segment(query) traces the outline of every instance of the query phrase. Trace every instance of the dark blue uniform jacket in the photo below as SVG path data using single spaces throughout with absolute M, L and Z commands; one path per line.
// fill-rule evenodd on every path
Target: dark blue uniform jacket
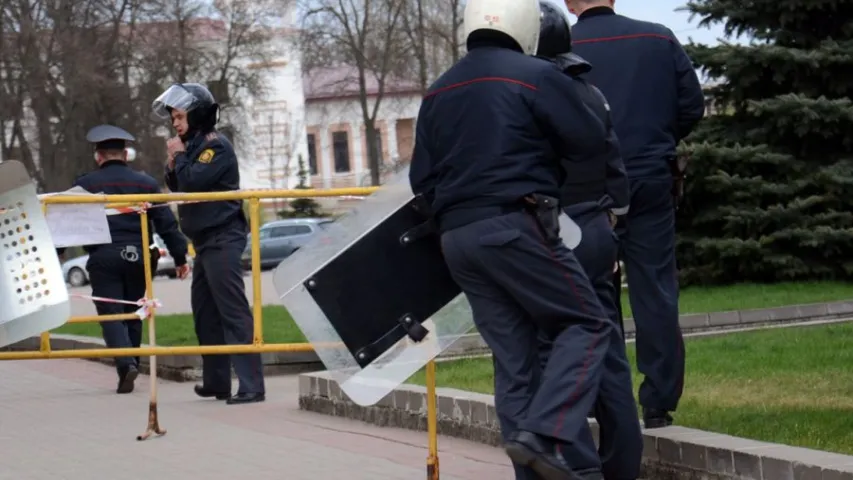
M 573 51 L 591 63 L 594 68 L 584 77 L 601 90 L 609 102 L 626 169 L 631 178 L 653 178 L 671 175 L 668 162 L 674 156 L 677 143 L 689 134 L 704 114 L 705 105 L 703 92 L 691 61 L 671 30 L 659 24 L 640 21 L 617 15 L 610 8 L 600 7 L 584 12 L 572 29 Z
M 469 44 L 469 53 L 435 82 L 423 100 L 417 122 L 415 148 L 410 170 L 410 180 L 414 193 L 426 195 L 442 232 L 479 220 L 484 208 L 518 205 L 527 194 L 538 193 L 559 198 L 565 175 L 561 166 L 561 157 L 571 161 L 581 161 L 589 150 L 598 150 L 606 138 L 605 125 L 590 107 L 590 92 L 585 84 L 562 73 L 554 63 L 526 55 L 519 51 L 493 43 Z
M 607 137 L 598 151 L 591 150 L 589 156 L 582 161 L 564 161 L 563 165 L 566 172 L 566 180 L 560 202 L 565 206 L 588 202 L 599 202 L 603 208 L 611 210 L 618 216 L 627 213 L 630 200 L 630 191 L 628 177 L 622 160 L 619 142 L 614 130 L 609 106 L 603 94 L 595 86 L 587 85 L 590 92 L 590 109 L 594 111 L 605 125 Z M 592 66 L 577 54 L 570 53 L 560 55 L 553 60 L 563 72 L 570 76 L 577 77 L 590 71 Z
M 241 187 L 238 161 L 232 145 L 223 135 L 215 131 L 204 134 L 200 133 L 186 143 L 186 152 L 176 155 L 174 171 L 167 168 L 165 180 L 167 185 L 172 192 L 216 192 L 237 190 Z M 183 232 L 200 248 L 217 232 L 236 226 L 246 231 L 247 225 L 242 208 L 242 200 L 229 201 L 208 202 L 179 205 L 178 211 Z
M 158 183 L 153 177 L 142 172 L 135 171 L 122 161 L 107 161 L 97 170 L 79 177 L 74 181 L 74 186 L 79 186 L 91 193 L 101 193 L 109 195 L 130 194 L 152 194 L 161 193 Z M 153 232 L 160 234 L 177 266 L 185 265 L 188 247 L 186 239 L 178 228 L 178 224 L 170 208 L 165 206 L 148 209 L 149 223 L 149 244 L 153 244 Z M 142 245 L 142 236 L 140 218 L 138 214 L 120 214 L 107 216 L 113 245 Z M 86 253 L 93 253 L 101 245 L 85 246 Z

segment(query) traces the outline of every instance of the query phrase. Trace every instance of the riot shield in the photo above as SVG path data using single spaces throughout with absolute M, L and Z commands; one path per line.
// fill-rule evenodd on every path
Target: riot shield
M 473 325 L 470 309 L 459 288 L 452 279 L 441 254 L 438 235 L 424 228 L 428 218 L 411 191 L 406 170 L 397 174 L 381 189 L 365 199 L 358 208 L 338 219 L 319 235 L 279 265 L 274 274 L 274 283 L 282 302 L 316 351 L 323 363 L 349 397 L 360 406 L 375 404 L 458 339 L 472 330 Z
M 61 326 L 68 320 L 70 313 L 69 294 L 48 226 L 34 185 L 24 165 L 16 161 L 0 162 L 0 348 Z
M 282 302 L 317 353 L 329 372 L 353 402 L 365 406 L 375 404 L 460 338 L 474 330 L 471 309 L 465 297 L 452 279 L 441 254 L 439 236 L 424 228 L 428 217 L 410 189 L 407 169 L 396 175 L 381 189 L 369 197 L 356 209 L 332 223 L 319 235 L 280 264 L 274 274 L 274 284 Z M 563 214 L 561 221 L 571 243 L 579 242 L 579 227 Z

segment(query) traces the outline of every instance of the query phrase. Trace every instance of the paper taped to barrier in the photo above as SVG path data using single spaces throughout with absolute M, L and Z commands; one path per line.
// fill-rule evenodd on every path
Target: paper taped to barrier
M 106 211 L 103 204 L 51 204 L 47 206 L 46 219 L 54 244 L 58 248 L 76 246 L 108 244 L 113 242 L 110 234 Z M 67 191 L 50 195 L 93 195 L 78 186 Z

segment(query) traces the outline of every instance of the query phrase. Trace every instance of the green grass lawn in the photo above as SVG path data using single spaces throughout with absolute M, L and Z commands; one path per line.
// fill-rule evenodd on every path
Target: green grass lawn
M 688 339 L 686 347 L 687 365 L 684 394 L 675 418 L 678 425 L 754 439 L 853 455 L 853 324 L 836 324 L 823 326 L 786 328 L 740 333 L 717 337 Z M 437 383 L 439 387 L 448 387 L 493 394 L 493 374 L 491 360 L 482 358 L 437 363 Z M 410 379 L 412 383 L 423 384 L 425 375 L 421 372 Z M 634 347 L 629 345 L 630 361 L 634 364 Z M 635 393 L 639 384 L 635 372 L 634 385 Z
M 714 287 L 692 287 L 683 289 L 680 294 L 680 312 L 684 314 L 764 308 L 798 304 L 818 303 L 853 299 L 853 284 L 837 282 L 814 282 L 810 283 L 748 284 Z M 623 293 L 623 308 L 626 316 L 632 316 L 628 303 L 628 291 Z
M 264 338 L 266 343 L 297 343 L 306 342 L 305 338 L 290 316 L 284 308 L 276 306 L 268 306 L 263 308 L 264 329 Z M 194 330 L 192 315 L 183 314 L 181 315 L 165 315 L 156 317 L 157 345 L 175 346 L 198 345 Z M 52 332 L 60 333 L 101 337 L 101 329 L 98 323 L 79 323 L 75 324 L 67 324 Z M 147 324 L 144 330 L 144 342 L 148 342 Z
M 714 311 L 724 311 L 833 301 L 853 298 L 853 285 L 829 282 L 806 283 L 786 283 L 770 285 L 756 285 L 748 284 L 720 287 L 697 287 L 684 289 L 680 295 L 681 313 L 700 313 Z M 304 337 L 284 308 L 276 306 L 267 306 L 263 308 L 264 320 L 264 334 L 266 343 L 305 342 Z M 162 345 L 197 345 L 191 315 L 190 314 L 157 316 L 157 344 Z M 96 324 L 67 324 L 54 332 L 101 337 L 100 326 Z M 631 316 L 626 293 L 623 299 L 626 315 Z

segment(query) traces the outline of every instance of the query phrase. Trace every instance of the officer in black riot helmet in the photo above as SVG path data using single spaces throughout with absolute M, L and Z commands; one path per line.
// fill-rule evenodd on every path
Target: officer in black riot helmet
M 197 337 L 200 345 L 245 345 L 253 342 L 253 320 L 246 296 L 240 259 L 247 242 L 248 223 L 239 200 L 180 205 L 178 210 L 182 229 L 194 244 L 197 254 L 191 292 L 191 300 Z M 170 121 L 179 136 L 167 140 L 166 184 L 173 192 L 206 192 L 237 190 L 241 187 L 237 157 L 229 140 L 215 130 L 219 107 L 209 90 L 198 83 L 173 84 L 154 101 L 152 107 L 156 118 Z M 203 357 L 203 384 L 195 386 L 195 393 L 204 398 L 214 397 L 232 404 L 254 403 L 265 400 L 265 390 L 261 358 L 258 354 L 228 355 L 207 355 Z M 240 381 L 237 394 L 231 395 L 231 362 Z
M 586 101 L 608 127 L 608 138 L 599 149 L 589 151 L 587 157 L 581 161 L 563 160 L 566 176 L 561 197 L 561 205 L 565 213 L 577 223 L 581 230 L 580 242 L 573 250 L 591 283 L 603 308 L 615 325 L 621 325 L 617 291 L 622 286 L 613 284 L 613 268 L 618 256 L 618 243 L 611 219 L 626 214 L 629 208 L 630 188 L 610 116 L 609 107 L 603 95 L 594 86 L 588 85 L 589 94 Z M 606 342 L 608 349 L 604 359 L 604 371 L 594 411 L 600 430 L 599 454 L 602 460 L 602 470 L 605 479 L 634 479 L 639 478 L 643 444 L 637 408 L 632 389 L 631 368 L 627 358 L 621 329 L 613 328 Z M 563 72 L 581 82 L 578 76 L 588 72 L 594 67 L 571 51 L 571 32 L 566 15 L 552 4 L 543 0 L 539 2 L 542 16 L 537 56 L 555 63 Z M 550 348 L 550 339 L 544 336 L 541 343 L 543 361 L 546 361 Z
M 94 297 L 136 302 L 144 297 L 146 288 L 140 218 L 135 214 L 108 215 L 108 221 L 112 243 L 107 245 L 90 245 L 83 248 L 90 255 L 86 266 Z M 102 125 L 91 128 L 86 138 L 95 148 L 94 157 L 99 169 L 76 178 L 74 184 L 92 193 L 117 194 L 149 194 L 160 193 L 159 183 L 147 174 L 132 170 L 128 165 L 127 143 L 134 141 L 134 137 L 123 129 L 109 125 Z M 170 208 L 151 208 L 148 213 L 154 228 L 148 230 L 152 236 L 149 241 L 153 247 L 153 233 L 158 233 L 165 242 L 170 254 L 174 259 L 178 276 L 183 279 L 190 273 L 187 258 L 187 241 L 178 228 L 177 222 Z M 126 348 L 139 347 L 142 339 L 142 320 L 101 321 L 103 337 L 108 348 Z M 139 358 L 117 357 L 116 364 L 119 378 L 117 394 L 132 393 L 138 372 Z M 133 314 L 138 306 L 94 301 L 98 315 Z M 150 253 L 152 257 L 152 272 L 156 272 L 159 249 L 153 248 Z

